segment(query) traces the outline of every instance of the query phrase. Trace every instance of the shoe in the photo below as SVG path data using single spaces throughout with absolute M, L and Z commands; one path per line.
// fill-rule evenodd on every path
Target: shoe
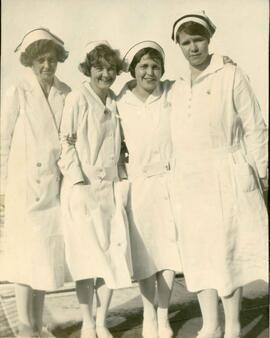
M 215 331 L 215 332 L 209 335 L 208 333 L 203 333 L 203 331 L 202 330 L 198 332 L 198 334 L 196 338 L 223 338 L 223 334 L 224 335 L 222 328 L 221 330 L 221 327 L 218 327 Z
M 39 336 L 37 337 L 42 338 L 56 338 L 56 336 L 55 336 L 49 331 L 47 327 L 43 327 L 41 332 Z
M 103 326 L 96 326 L 96 333 L 98 338 L 113 338 L 112 334 L 110 332 L 107 327 Z
M 96 338 L 96 331 L 95 327 L 89 326 L 82 326 L 81 331 L 81 336 L 79 337 L 84 338 Z
M 173 336 L 173 331 L 170 325 L 169 321 L 168 320 L 165 324 L 165 325 L 160 326 L 159 324 L 158 329 L 158 337 L 161 338 L 172 338 Z
M 151 320 L 145 320 L 143 321 L 142 336 L 144 338 L 158 338 L 158 329 L 157 320 L 155 319 Z

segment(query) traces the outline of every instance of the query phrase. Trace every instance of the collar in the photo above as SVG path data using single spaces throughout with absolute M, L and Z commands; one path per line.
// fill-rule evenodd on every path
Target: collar
M 160 81 L 154 91 L 150 94 L 145 102 L 141 101 L 132 91 L 132 90 L 136 85 L 136 80 L 131 80 L 125 84 L 118 97 L 118 101 L 120 99 L 129 104 L 136 105 L 141 104 L 146 105 L 144 104 L 149 104 L 159 99 L 163 92 L 162 83 Z
M 212 54 L 211 60 L 210 63 L 206 69 L 196 78 L 195 83 L 216 72 L 224 67 L 223 56 L 221 56 L 217 54 Z M 180 79 L 190 83 L 191 76 L 191 72 L 189 66 L 184 73 L 180 76 Z
M 31 69 L 27 69 L 24 75 L 24 80 L 22 81 L 22 85 L 26 91 L 32 91 L 34 90 L 38 87 L 39 89 L 40 85 L 37 78 Z M 52 87 L 55 90 L 60 93 L 60 94 L 65 92 L 65 87 L 63 83 L 55 76 L 54 75 L 54 79 Z

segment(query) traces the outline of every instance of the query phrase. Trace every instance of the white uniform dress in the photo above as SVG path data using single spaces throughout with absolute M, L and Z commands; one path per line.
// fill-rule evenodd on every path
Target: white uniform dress
M 91 88 L 89 82 L 85 81 L 80 88 L 70 93 L 67 98 L 61 126 L 62 152 L 59 164 L 64 176 L 61 196 L 64 220 L 63 225 L 65 238 L 67 262 L 73 279 L 78 280 L 100 277 L 104 279 L 108 287 L 113 288 L 129 287 L 131 282 L 130 273 L 130 259 L 128 229 L 126 216 L 118 186 L 118 164 L 121 145 L 120 126 L 113 92 L 109 92 L 105 106 Z M 68 137 L 76 134 L 76 145 L 69 144 Z M 85 181 L 85 185 L 75 185 L 81 181 Z
M 131 184 L 128 205 L 128 216 L 130 224 L 130 232 L 132 259 L 134 275 L 134 279 L 141 280 L 149 277 L 155 273 L 167 269 L 178 271 L 182 270 L 178 246 L 176 228 L 172 210 L 170 191 L 170 175 L 171 143 L 169 118 L 170 108 L 166 100 L 167 93 L 171 86 L 169 81 L 160 84 L 144 103 L 136 97 L 129 88 L 130 84 L 125 86 L 119 96 L 117 103 L 129 156 L 129 162 L 127 166 L 128 178 Z
M 265 177 L 267 165 L 267 130 L 261 114 L 259 106 L 248 81 L 239 68 L 229 64 L 224 65 L 221 57 L 213 54 L 211 62 L 207 69 L 198 76 L 191 88 L 190 74 L 177 80 L 172 91 L 172 111 L 171 120 L 174 154 L 176 162 L 174 183 L 182 262 L 188 289 L 194 291 L 209 288 L 217 289 L 221 296 L 227 296 L 238 287 L 257 279 L 268 279 L 268 255 L 267 212 L 259 185 L 258 176 Z
M 1 176 L 2 180 L 1 189 L 6 185 L 5 194 L 5 220 L 4 229 L 5 233 L 4 266 L 1 266 L 1 279 L 29 285 L 34 289 L 49 290 L 62 286 L 64 279 L 64 245 L 60 222 L 60 210 L 59 195 L 61 174 L 57 165 L 61 150 L 61 146 L 58 131 L 66 95 L 70 91 L 69 87 L 55 78 L 47 100 L 35 76 L 30 69 L 25 79 L 9 90 L 4 100 L 1 127 Z

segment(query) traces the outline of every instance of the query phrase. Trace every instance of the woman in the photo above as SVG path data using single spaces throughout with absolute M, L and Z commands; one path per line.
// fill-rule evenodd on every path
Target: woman
M 76 283 L 76 291 L 83 319 L 81 338 L 87 338 L 93 337 L 106 338 L 112 337 L 106 326 L 106 317 L 112 294 L 112 288 L 118 288 L 131 286 L 128 257 L 126 217 L 118 189 L 118 165 L 121 147 L 121 140 L 119 118 L 117 114 L 115 98 L 110 88 L 120 70 L 121 63 L 117 52 L 105 41 L 89 42 L 85 48 L 82 62 L 79 67 L 80 71 L 91 79 L 83 82 L 80 88 L 71 92 L 67 97 L 61 125 L 62 152 L 59 164 L 64 175 L 62 195 L 64 218 L 64 228 L 67 262 L 72 276 Z M 92 318 L 94 289 L 96 289 L 97 306 L 96 321 Z M 76 138 L 75 145 L 69 142 L 72 137 Z
M 218 295 L 222 299 L 225 316 L 225 338 L 235 338 L 240 336 L 240 325 L 239 316 L 241 300 L 242 286 L 257 279 L 267 280 L 268 255 L 267 246 L 267 215 L 260 185 L 266 177 L 267 169 L 267 132 L 258 103 L 246 77 L 239 68 L 231 64 L 224 65 L 219 55 L 210 55 L 208 50 L 210 39 L 215 31 L 215 26 L 204 12 L 188 14 L 179 18 L 174 24 L 172 37 L 179 45 L 189 64 L 189 72 L 178 80 L 174 86 L 171 99 L 172 107 L 171 124 L 175 161 L 175 196 L 178 202 L 178 223 L 182 262 L 188 290 L 197 292 L 203 319 L 203 327 L 197 338 L 223 337 L 218 317 Z
M 176 229 L 171 207 L 171 197 L 169 192 L 170 176 L 171 144 L 169 116 L 170 107 L 167 101 L 167 94 L 171 87 L 172 83 L 168 81 L 161 82 L 160 80 L 164 72 L 164 50 L 154 41 L 144 41 L 135 45 L 129 50 L 124 59 L 125 68 L 135 79 L 125 85 L 118 98 L 117 103 L 129 156 L 129 162 L 127 166 L 128 178 L 131 184 L 129 200 L 127 208 L 130 225 L 130 232 L 132 259 L 134 273 L 133 278 L 138 281 L 142 298 L 144 310 L 143 331 L 143 338 L 159 338 L 172 337 L 173 333 L 168 320 L 168 309 L 173 283 L 175 271 L 181 271 L 181 263 L 178 248 Z M 156 286 L 157 284 L 158 304 L 157 314 L 155 308 L 155 298 Z
M 10 89 L 5 97 L 2 118 L 1 165 L 2 189 L 6 184 L 5 199 L 5 229 L 6 235 L 5 268 L 1 267 L 3 273 L 2 279 L 16 283 L 15 287 L 18 317 L 18 335 L 22 337 L 30 337 L 38 335 L 53 337 L 50 333 L 42 329 L 42 321 L 45 290 L 53 290 L 63 285 L 64 279 L 64 246 L 60 228 L 60 210 L 59 201 L 60 173 L 57 164 L 61 149 L 58 131 L 65 99 L 70 88 L 55 77 L 58 62 L 64 62 L 68 55 L 64 47 L 64 42 L 47 29 L 38 28 L 27 33 L 15 51 L 20 52 L 20 61 L 24 66 L 29 68 L 29 74 Z

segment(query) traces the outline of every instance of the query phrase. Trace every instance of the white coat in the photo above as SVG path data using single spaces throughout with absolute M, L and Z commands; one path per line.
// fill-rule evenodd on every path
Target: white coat
M 208 288 L 216 288 L 221 296 L 227 296 L 238 287 L 257 279 L 267 280 L 268 264 L 268 255 L 267 214 L 259 183 L 258 176 L 262 177 L 266 176 L 267 160 L 267 131 L 256 99 L 248 81 L 239 68 L 229 64 L 224 65 L 221 56 L 213 55 L 210 65 L 196 79 L 191 88 L 190 74 L 177 80 L 173 88 L 171 100 L 172 107 L 171 122 L 175 162 L 174 183 L 181 254 L 184 272 L 188 289 L 193 292 Z
M 127 209 L 130 228 L 131 247 L 134 278 L 138 280 L 147 278 L 159 271 L 167 269 L 178 271 L 182 270 L 181 262 L 178 247 L 178 242 L 174 217 L 173 218 L 170 190 L 170 165 L 172 146 L 171 141 L 169 115 L 170 108 L 166 99 L 171 86 L 168 80 L 159 85 L 144 103 L 134 95 L 131 90 L 133 82 L 126 84 L 118 97 L 117 104 L 125 139 L 129 154 L 129 162 L 127 166 L 128 178 L 130 182 L 130 191 Z
M 120 126 L 113 92 L 109 92 L 105 106 L 91 88 L 89 82 L 85 81 L 78 90 L 74 90 L 67 97 L 61 127 L 62 152 L 59 164 L 64 176 L 61 196 L 64 220 L 63 226 L 65 238 L 67 262 L 73 279 L 77 280 L 100 277 L 104 279 L 108 287 L 113 288 L 127 287 L 131 285 L 131 275 L 128 227 L 126 216 L 118 186 L 118 164 L 121 146 Z M 71 144 L 67 138 L 76 135 L 76 144 Z M 76 183 L 84 181 L 85 185 L 76 185 Z
M 51 290 L 63 285 L 64 277 L 64 244 L 60 224 L 60 207 L 59 202 L 60 178 L 61 174 L 57 165 L 61 150 L 61 146 L 58 132 L 65 98 L 70 88 L 55 78 L 47 100 L 46 99 L 35 75 L 30 71 L 24 80 L 10 89 L 5 97 L 1 128 L 1 167 L 2 189 L 5 185 L 5 234 L 6 248 L 4 253 L 5 257 L 5 267 L 1 267 L 2 271 L 1 279 L 29 285 L 34 289 Z

